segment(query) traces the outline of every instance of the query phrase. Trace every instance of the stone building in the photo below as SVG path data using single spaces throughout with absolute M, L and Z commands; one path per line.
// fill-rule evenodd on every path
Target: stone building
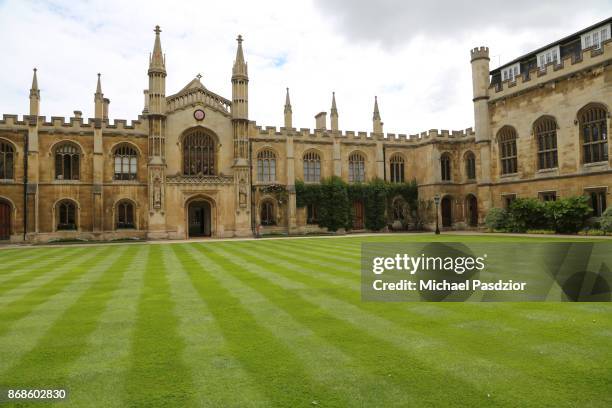
M 474 128 L 459 131 L 433 130 L 414 135 L 386 134 L 375 97 L 371 132 L 340 131 L 335 94 L 332 98 L 328 126 L 327 111 L 316 114 L 316 129 L 293 128 L 289 89 L 286 94 L 283 127 L 260 127 L 248 117 L 248 71 L 239 35 L 232 75 L 231 101 L 207 89 L 197 77 L 175 94 L 166 95 L 166 67 L 158 26 L 148 69 L 149 85 L 142 114 L 136 121 L 108 120 L 110 100 L 103 96 L 100 75 L 94 96 L 95 118 L 85 120 L 77 110 L 72 118 L 40 116 L 41 97 L 34 69 L 29 116 L 4 115 L 0 123 L 0 240 L 48 241 L 58 239 L 179 239 L 197 236 L 229 237 L 252 236 L 256 231 L 300 234 L 316 230 L 316 208 L 296 208 L 295 182 L 315 183 L 334 175 L 352 183 L 380 178 L 393 182 L 417 180 L 421 203 L 420 212 L 426 228 L 433 226 L 432 197 L 441 196 L 439 214 L 443 228 L 478 228 L 489 208 L 506 206 L 514 197 L 538 197 L 545 201 L 572 195 L 588 195 L 597 215 L 609 204 L 612 185 L 611 148 L 608 142 L 612 96 L 612 42 L 610 38 L 611 18 L 489 71 L 489 49 L 482 47 L 471 50 L 473 80 Z M 355 202 L 354 230 L 363 229 L 363 203 Z M 405 226 L 402 210 L 388 215 Z

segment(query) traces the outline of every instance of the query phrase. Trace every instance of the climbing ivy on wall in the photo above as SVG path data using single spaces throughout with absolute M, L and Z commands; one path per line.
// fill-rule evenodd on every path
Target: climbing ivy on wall
M 312 204 L 317 206 L 319 215 L 318 225 L 334 232 L 343 227 L 348 229 L 352 227 L 354 201 L 362 201 L 364 205 L 365 217 L 365 228 L 376 231 L 383 229 L 386 225 L 388 216 L 387 209 L 392 200 L 397 196 L 401 196 L 410 209 L 415 209 L 418 202 L 418 191 L 416 182 L 404 183 L 390 183 L 379 179 L 375 179 L 367 183 L 349 184 L 337 177 L 333 177 L 324 180 L 319 184 L 306 184 L 301 181 L 296 181 L 296 203 L 299 208 Z

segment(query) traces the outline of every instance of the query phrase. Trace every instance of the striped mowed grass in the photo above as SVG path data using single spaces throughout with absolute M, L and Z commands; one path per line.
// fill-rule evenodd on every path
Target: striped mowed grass
M 17 389 L 66 388 L 70 396 L 57 407 L 185 407 L 414 406 L 603 407 L 612 406 L 612 306 L 604 303 L 362 303 L 360 293 L 360 246 L 363 241 L 376 242 L 530 240 L 516 238 L 465 236 L 398 235 L 393 236 L 147 244 L 78 246 L 4 249 L 0 251 L 0 387 Z M 52 403 L 22 403 L 15 406 L 45 406 Z

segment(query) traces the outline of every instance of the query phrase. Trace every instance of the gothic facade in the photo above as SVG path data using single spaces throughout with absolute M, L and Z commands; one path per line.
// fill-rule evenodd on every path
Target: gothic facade
M 612 63 L 611 19 L 606 20 L 490 71 L 488 48 L 480 47 L 470 51 L 473 79 L 474 128 L 459 131 L 433 130 L 414 135 L 385 134 L 376 98 L 371 132 L 340 131 L 335 94 L 332 98 L 328 127 L 327 111 L 316 115 L 316 129 L 293 128 L 292 108 L 287 89 L 283 127 L 261 127 L 249 118 L 249 78 L 240 35 L 232 71 L 231 101 L 207 89 L 197 77 L 175 94 L 166 95 L 166 67 L 158 26 L 148 71 L 149 82 L 142 116 L 131 122 L 108 119 L 109 100 L 103 95 L 100 76 L 94 98 L 95 118 L 85 120 L 77 110 L 72 118 L 39 116 L 41 98 L 35 69 L 30 95 L 30 115 L 4 115 L 0 123 L 0 240 L 41 242 L 60 239 L 112 240 L 117 239 L 183 239 L 191 237 L 246 237 L 258 232 L 300 234 L 318 231 L 315 208 L 296 208 L 295 180 L 313 183 L 336 175 L 353 184 L 379 178 L 392 182 L 417 181 L 420 201 L 419 212 L 426 228 L 432 228 L 435 217 L 434 196 L 440 197 L 439 216 L 444 229 L 479 228 L 489 208 L 504 206 L 516 197 L 538 197 L 543 200 L 582 194 L 589 196 L 597 216 L 609 205 L 612 186 L 612 150 L 608 141 L 612 95 Z M 411 222 L 398 210 L 388 215 L 396 228 L 408 228 Z M 356 202 L 354 228 L 363 229 L 363 204 Z M 288 192 L 281 201 L 275 189 Z

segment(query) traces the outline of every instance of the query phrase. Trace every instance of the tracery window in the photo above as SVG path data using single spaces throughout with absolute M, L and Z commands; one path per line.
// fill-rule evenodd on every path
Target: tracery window
M 390 162 L 390 173 L 392 183 L 404 183 L 404 169 L 405 165 L 403 157 L 398 154 L 396 154 L 391 157 Z
M 607 122 L 607 110 L 599 105 L 592 105 L 582 110 L 579 114 L 579 123 L 583 149 L 583 159 L 584 163 L 591 163 L 608 161 L 608 145 Z
M 76 206 L 74 202 L 69 200 L 63 200 L 57 204 L 56 210 L 57 214 L 57 230 L 77 230 L 76 215 Z
M 59 180 L 78 180 L 80 177 L 80 151 L 78 147 L 71 143 L 64 143 L 55 148 L 55 178 Z
M 131 202 L 127 200 L 123 200 L 118 203 L 116 207 L 116 228 L 119 229 L 135 228 L 134 206 Z
M 319 182 L 321 178 L 321 164 L 320 155 L 316 152 L 311 151 L 304 154 L 303 159 L 304 181 L 309 182 Z
M 558 164 L 557 137 L 556 130 L 557 126 L 555 120 L 549 117 L 545 117 L 538 120 L 534 125 L 534 133 L 537 141 L 538 157 L 538 169 L 545 169 L 556 168 Z
M 441 156 L 440 160 L 441 180 L 444 181 L 451 181 L 451 159 L 449 153 L 445 153 Z
M 504 175 L 517 173 L 518 169 L 517 162 L 517 143 L 516 145 L 517 136 L 515 131 L 512 127 L 506 126 L 500 130 L 498 134 L 501 169 L 501 174 Z
M 9 142 L 0 141 L 0 179 L 14 179 L 14 154 L 15 154 L 13 146 Z
M 475 180 L 476 178 L 476 161 L 474 153 L 470 152 L 465 153 L 465 166 L 466 176 L 468 180 Z
M 267 183 L 276 181 L 276 156 L 274 152 L 268 149 L 266 149 L 259 152 L 257 156 L 257 178 L 259 182 Z
M 116 148 L 114 154 L 114 180 L 132 180 L 136 179 L 137 173 L 137 152 L 133 147 L 127 144 L 123 144 Z
M 362 154 L 357 152 L 353 152 L 349 157 L 349 182 L 365 182 L 365 160 Z
M 215 175 L 215 141 L 213 137 L 200 129 L 195 129 L 185 135 L 183 141 L 183 173 L 187 176 L 206 176 Z

